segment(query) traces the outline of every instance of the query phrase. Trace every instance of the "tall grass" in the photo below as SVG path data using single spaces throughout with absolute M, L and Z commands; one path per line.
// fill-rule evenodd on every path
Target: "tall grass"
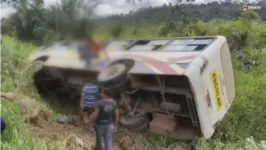
M 132 150 L 140 149 L 145 150 L 179 150 L 186 149 L 209 150 L 262 150 L 266 149 L 266 100 L 265 102 L 266 93 L 264 89 L 266 86 L 266 48 L 259 54 L 260 58 L 260 64 L 247 69 L 240 60 L 235 57 L 235 64 L 234 71 L 236 83 L 236 97 L 232 106 L 219 126 L 213 138 L 207 140 L 199 139 L 191 143 L 187 143 L 171 139 L 164 136 L 152 135 L 139 136 L 137 143 L 132 146 L 128 146 L 127 149 Z M 14 38 L 8 37 L 4 37 L 1 53 L 2 54 L 1 87 L 2 91 L 15 91 L 19 96 L 14 104 L 3 101 L 1 105 L 2 111 L 2 116 L 6 119 L 8 126 L 6 131 L 2 137 L 1 149 L 26 149 L 35 150 L 60 149 L 60 144 L 52 145 L 43 140 L 32 137 L 28 125 L 24 123 L 24 116 L 25 110 L 21 109 L 21 105 L 20 101 L 27 101 L 29 110 L 33 109 L 37 106 L 53 115 L 54 114 L 49 107 L 42 103 L 36 91 L 32 86 L 31 79 L 31 64 L 26 63 L 26 58 L 35 46 L 31 44 L 18 41 Z M 242 21 L 238 21 L 217 22 L 210 25 L 202 22 L 197 22 L 197 29 L 189 34 L 196 35 L 200 33 L 204 33 L 205 28 L 208 27 L 207 35 L 223 35 L 227 36 L 228 42 L 232 45 L 231 49 L 240 46 L 242 41 L 236 41 L 236 37 L 242 37 L 238 27 L 243 31 L 248 29 L 249 35 L 247 48 L 256 51 L 261 47 L 266 46 L 265 40 L 266 32 L 266 24 L 253 22 L 249 25 Z M 157 36 L 162 27 L 154 26 L 152 27 L 139 29 L 135 27 L 128 27 L 122 31 L 121 37 L 131 38 L 134 37 L 153 37 Z M 101 39 L 112 39 L 108 33 L 108 28 L 99 28 L 97 33 L 96 38 Z M 181 30 L 173 29 L 167 36 L 185 35 Z M 253 55 L 250 55 L 246 60 L 253 59 Z M 242 51 L 238 49 L 232 49 L 235 51 Z
M 1 149 L 6 150 L 58 150 L 60 147 L 60 143 L 51 145 L 46 142 L 45 140 L 41 139 L 34 138 L 31 133 L 29 124 L 24 123 L 25 119 L 25 115 L 30 114 L 37 109 L 43 109 L 47 112 L 51 114 L 49 107 L 48 107 L 40 101 L 38 101 L 39 97 L 36 91 L 32 86 L 31 81 L 32 67 L 27 61 L 27 57 L 34 47 L 34 45 L 27 43 L 23 43 L 18 41 L 14 38 L 8 37 L 3 37 L 3 43 L 1 46 L 1 57 L 2 55 L 1 64 L 1 91 L 5 92 L 10 91 L 14 93 L 16 98 L 14 103 L 11 103 L 2 99 L 1 104 L 1 116 L 5 119 L 7 126 L 6 130 L 1 137 Z M 29 96 L 36 99 L 27 98 Z

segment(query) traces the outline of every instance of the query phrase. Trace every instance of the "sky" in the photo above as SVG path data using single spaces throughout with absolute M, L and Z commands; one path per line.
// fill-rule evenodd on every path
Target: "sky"
M 96 7 L 95 12 L 97 15 L 102 16 L 117 14 L 126 13 L 131 12 L 129 11 L 134 10 L 134 5 L 131 3 L 127 3 L 126 0 L 100 0 L 100 4 Z M 176 0 L 142 0 L 142 2 L 137 2 L 135 5 L 135 9 L 142 8 L 148 6 L 159 6 L 165 4 L 163 3 L 167 3 L 175 1 Z M 15 10 L 9 7 L 1 7 L 1 18 L 9 15 L 13 13 L 14 11 Z M 57 1 L 59 2 L 61 0 L 44 0 L 46 6 L 48 6 L 57 2 Z
M 142 0 L 142 2 L 140 2 L 137 0 L 136 0 L 137 2 L 135 5 L 135 6 L 131 3 L 127 3 L 126 0 L 99 0 L 100 2 L 100 3 L 95 9 L 95 11 L 96 15 L 100 16 L 104 16 L 118 14 L 127 13 L 133 10 L 133 11 L 139 9 L 139 8 L 159 6 L 163 5 L 164 4 L 173 3 L 177 0 Z M 14 9 L 5 6 L 1 6 L 1 13 L 0 18 L 5 17 L 13 13 L 14 11 Z M 46 6 L 48 6 L 57 2 L 58 1 L 59 2 L 60 0 L 44 0 Z M 218 1 L 216 0 L 195 0 L 197 4 L 198 3 L 206 3 L 214 1 Z

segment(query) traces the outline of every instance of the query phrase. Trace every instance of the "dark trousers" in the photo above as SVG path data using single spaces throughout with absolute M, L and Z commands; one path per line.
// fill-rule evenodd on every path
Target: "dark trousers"
M 3 118 L 1 116 L 1 136 L 6 128 L 6 124 Z
M 97 125 L 95 126 L 96 134 L 96 150 L 102 150 L 102 138 L 104 138 L 105 150 L 112 150 L 112 141 L 114 126 L 113 124 L 108 124 L 110 125 Z
M 93 107 L 83 107 L 83 112 L 92 113 L 94 112 L 95 108 Z

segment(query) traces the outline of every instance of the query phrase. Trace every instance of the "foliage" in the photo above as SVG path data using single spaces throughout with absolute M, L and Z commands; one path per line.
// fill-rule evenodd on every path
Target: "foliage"
M 242 12 L 240 17 L 236 20 L 229 20 L 227 21 L 218 19 L 207 22 L 200 20 L 184 19 L 181 21 L 173 21 L 162 23 L 159 25 L 136 26 L 136 25 L 127 26 L 123 26 L 123 31 L 120 36 L 126 38 L 143 37 L 148 38 L 162 37 L 195 36 L 201 36 L 222 35 L 227 38 L 232 55 L 237 61 L 237 67 L 240 67 L 250 72 L 262 61 L 261 51 L 266 45 L 266 23 L 260 19 L 260 17 L 257 13 L 253 11 L 248 12 Z M 101 27 L 95 30 L 96 36 L 105 37 L 100 39 L 111 39 L 110 35 L 105 33 L 114 32 L 113 28 L 109 28 L 111 29 Z M 249 18 L 251 13 L 253 17 Z
M 32 135 L 28 125 L 23 123 L 24 121 L 23 116 L 21 111 L 22 109 L 21 104 L 26 101 L 25 95 L 29 96 L 33 98 L 40 99 L 37 92 L 33 87 L 31 81 L 32 68 L 30 64 L 27 63 L 26 59 L 28 55 L 32 50 L 35 46 L 31 44 L 23 43 L 18 41 L 14 38 L 4 37 L 3 42 L 1 50 L 2 59 L 1 60 L 2 67 L 1 78 L 1 91 L 9 91 L 14 92 L 16 98 L 14 104 L 3 100 L 1 103 L 1 115 L 5 119 L 7 126 L 6 130 L 1 137 L 1 149 L 7 150 L 20 149 L 24 149 L 33 150 L 37 149 L 44 150 L 56 150 L 60 148 L 60 143 L 56 143 L 53 145 L 48 144 L 45 140 L 39 139 L 34 138 Z M 31 114 L 35 108 L 32 106 L 39 107 L 49 109 L 42 102 L 31 99 L 28 103 L 30 110 L 26 110 Z M 36 103 L 36 105 L 33 104 Z
M 265 10 L 261 10 L 257 13 L 253 11 L 244 12 L 240 12 L 238 4 L 225 3 L 221 5 L 214 3 L 199 6 L 187 5 L 181 5 L 177 7 L 173 5 L 165 6 L 158 8 L 148 8 L 139 12 L 131 14 L 127 16 L 115 16 L 97 21 L 97 28 L 94 29 L 90 19 L 77 14 L 88 14 L 84 16 L 87 16 L 94 13 L 89 8 L 87 13 L 81 12 L 74 5 L 80 5 L 85 1 L 80 1 L 63 0 L 64 3 L 44 8 L 41 0 L 38 3 L 33 1 L 25 1 L 17 6 L 17 12 L 4 21 L 2 25 L 2 31 L 6 34 L 19 37 L 18 39 L 27 40 L 40 44 L 53 42 L 58 39 L 73 39 L 93 34 L 97 39 L 128 38 L 143 37 L 148 38 L 163 37 L 186 36 L 222 35 L 227 38 L 233 58 L 236 84 L 236 99 L 229 112 L 223 120 L 213 138 L 208 140 L 199 139 L 191 143 L 179 142 L 166 137 L 151 134 L 149 135 L 141 136 L 139 143 L 127 149 L 160 150 L 185 149 L 219 150 L 217 149 L 233 150 L 237 149 L 242 150 L 261 150 L 265 149 L 265 142 L 266 136 L 265 123 L 266 105 L 264 88 L 266 84 L 265 76 L 266 72 L 266 55 L 266 35 Z M 2 55 L 1 90 L 6 91 L 15 90 L 37 100 L 38 104 L 41 104 L 39 96 L 31 84 L 31 65 L 26 63 L 26 57 L 36 45 L 21 42 L 15 38 L 3 36 Z M 44 140 L 34 139 L 31 135 L 27 125 L 20 122 L 23 122 L 22 115 L 17 104 L 11 104 L 7 102 L 3 102 L 2 113 L 8 124 L 7 132 L 3 134 L 1 148 L 6 149 L 53 149 L 50 144 L 47 144 Z M 183 8 L 184 14 L 179 14 L 179 8 Z M 101 25 L 108 24 L 108 27 Z M 116 23 L 120 20 L 120 24 Z
M 263 150 L 265 147 L 265 141 L 260 141 L 266 139 L 266 133 L 264 127 L 266 122 L 260 118 L 264 118 L 266 104 L 264 100 L 265 94 L 263 87 L 266 87 L 265 76 L 266 60 L 261 59 L 259 65 L 250 67 L 250 72 L 247 66 L 243 66 L 243 62 L 234 57 L 236 86 L 236 99 L 232 107 L 219 127 L 217 132 L 212 139 L 207 140 L 201 139 L 195 141 L 190 144 L 179 142 L 163 136 L 153 135 L 144 136 L 135 146 L 144 150 L 155 149 L 162 150 L 183 149 L 187 149 L 190 147 L 197 149 L 211 150 L 216 149 L 224 149 L 229 150 L 240 149 L 247 150 L 252 149 Z M 29 80 L 29 76 L 22 73 L 25 68 L 24 61 L 26 57 L 35 46 L 31 44 L 26 44 L 19 42 L 13 38 L 4 37 L 2 51 L 2 66 L 4 71 L 2 73 L 2 89 L 7 91 L 14 89 L 23 89 L 24 93 L 29 93 L 31 97 L 37 97 L 36 91 L 32 90 L 30 83 L 21 82 Z M 206 23 L 199 20 L 192 24 L 193 26 L 189 28 L 189 33 L 182 33 L 182 29 L 178 34 L 187 34 L 196 35 L 208 28 L 207 35 L 213 35 L 222 34 L 227 36 L 231 49 L 239 47 L 242 41 L 235 41 L 231 32 L 239 29 L 237 28 L 245 29 L 247 24 L 240 20 L 232 21 L 223 21 L 219 20 Z M 9 128 L 3 137 L 4 143 L 2 148 L 15 147 L 12 141 L 26 140 L 24 142 L 29 142 L 29 145 L 35 145 L 29 148 L 30 150 L 33 147 L 40 149 L 45 149 L 49 146 L 44 141 L 33 139 L 30 135 L 27 130 L 21 131 L 20 126 L 26 127 L 25 124 L 21 124 L 22 120 L 13 118 L 7 118 L 9 126 L 15 126 L 18 128 Z M 248 33 L 248 41 L 246 39 L 249 55 L 245 57 L 246 59 L 254 57 L 252 53 L 257 50 L 255 42 L 260 43 L 260 47 L 265 47 L 265 43 L 259 40 L 266 40 L 260 37 L 264 35 L 265 23 L 258 20 L 255 20 L 250 23 Z M 132 33 L 137 31 L 139 34 L 134 36 L 153 37 L 154 35 L 153 31 L 160 31 L 162 28 L 155 26 L 151 26 L 152 30 L 145 28 L 136 28 L 129 27 L 125 28 L 121 35 L 123 37 L 134 37 Z M 3 115 L 6 116 L 22 117 L 16 105 L 10 104 L 3 102 Z M 104 37 L 100 34 L 105 34 L 110 28 L 97 28 L 98 37 Z M 266 47 L 256 54 L 262 57 L 266 57 Z M 107 38 L 112 35 L 107 35 L 103 36 Z M 236 49 L 231 52 L 239 51 Z
M 123 30 L 123 28 L 121 24 L 117 24 L 113 26 L 111 30 L 111 36 L 114 38 L 118 38 L 121 34 Z
M 110 17 L 101 19 L 97 19 L 97 23 L 102 24 L 110 23 L 123 22 L 123 24 L 134 25 L 140 25 L 140 24 L 144 26 L 148 24 L 150 25 L 159 24 L 166 22 L 183 20 L 184 18 L 193 20 L 198 19 L 204 21 L 210 21 L 214 19 L 232 20 L 236 19 L 241 16 L 242 12 L 241 7 L 243 3 L 231 3 L 225 2 L 220 4 L 217 2 L 211 2 L 213 3 L 195 5 L 189 4 L 181 4 L 177 5 L 173 4 L 165 5 L 158 7 L 148 7 L 139 11 L 135 13 L 131 13 L 127 15 L 114 15 Z M 262 9 L 255 11 L 260 15 L 262 20 L 266 21 L 266 1 L 262 1 L 255 5 L 262 6 Z M 251 17 L 253 17 L 252 15 L 251 13 Z
M 41 44 L 53 42 L 49 39 L 58 39 L 56 40 L 66 39 L 81 38 L 86 36 L 90 36 L 93 28 L 93 24 L 90 20 L 93 14 L 92 7 L 95 7 L 96 3 L 94 3 L 88 0 L 79 0 L 75 1 L 69 0 L 62 0 L 60 4 L 52 5 L 45 9 L 43 0 L 20 0 L 16 7 L 16 13 L 12 15 L 7 19 L 4 19 L 1 27 L 4 34 L 11 34 L 14 32 L 19 39 L 31 41 L 35 42 L 37 44 Z
M 266 2 L 262 1 L 257 5 L 261 5 L 263 9 L 257 11 L 257 14 L 249 10 L 247 14 L 242 13 L 241 4 L 227 2 L 220 4 L 216 2 L 198 5 L 191 5 L 194 3 L 174 5 L 177 3 L 162 6 L 160 7 L 140 9 L 140 11 L 126 15 L 116 15 L 106 18 L 94 18 L 94 9 L 97 5 L 99 1 L 81 0 L 74 1 L 70 0 L 62 0 L 58 3 L 47 7 L 44 6 L 43 0 L 2 0 L 5 2 L 15 3 L 16 13 L 7 18 L 3 19 L 1 27 L 2 33 L 11 35 L 16 34 L 19 39 L 23 40 L 32 41 L 40 45 L 50 43 L 55 40 L 60 40 L 81 38 L 85 36 L 89 36 L 94 33 L 95 25 L 99 27 L 107 24 L 115 31 L 111 31 L 111 35 L 113 36 L 122 31 L 118 24 L 118 22 L 124 26 L 137 26 L 138 28 L 167 23 L 169 27 L 162 27 L 160 34 L 162 36 L 169 35 L 168 33 L 175 33 L 170 36 L 178 36 L 183 34 L 183 28 L 188 32 L 193 29 L 193 33 L 187 33 L 185 35 L 203 35 L 207 34 L 207 28 L 199 30 L 198 25 L 193 25 L 196 21 L 198 19 L 206 22 L 214 20 L 218 18 L 226 20 L 231 19 L 236 19 L 239 17 L 244 17 L 248 21 L 254 19 L 259 19 L 266 20 L 265 12 Z M 245 36 L 246 32 L 244 31 L 239 33 L 235 32 L 237 35 Z M 129 2 L 135 3 L 136 1 L 129 0 Z M 177 24 L 179 28 L 176 27 Z

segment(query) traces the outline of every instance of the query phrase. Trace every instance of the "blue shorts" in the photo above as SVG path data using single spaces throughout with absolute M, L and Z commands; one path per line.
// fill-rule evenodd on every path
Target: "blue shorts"
M 6 124 L 3 118 L 1 117 L 0 116 L 1 120 L 1 135 L 3 133 L 6 128 Z

